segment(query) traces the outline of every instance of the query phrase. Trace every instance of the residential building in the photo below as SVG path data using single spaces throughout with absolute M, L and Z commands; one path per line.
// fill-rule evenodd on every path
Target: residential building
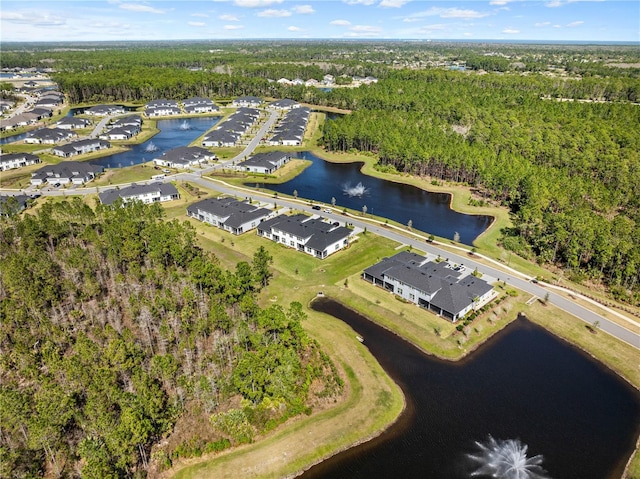
M 289 216 L 281 216 L 265 221 L 258 226 L 258 235 L 318 258 L 322 259 L 348 246 L 353 234 L 351 229 L 324 221 L 320 219 L 301 214 Z
M 262 222 L 269 217 L 274 214 L 271 210 L 252 204 L 248 201 L 241 201 L 228 197 L 223 198 L 209 198 L 190 205 L 187 209 L 187 214 L 192 217 L 230 232 L 236 235 L 241 234 L 255 228 Z
M 216 155 L 203 148 L 197 147 L 189 147 L 181 146 L 168 151 L 158 158 L 154 158 L 153 160 L 156 165 L 161 166 L 177 168 L 186 168 L 190 166 L 198 166 L 201 164 L 210 160 L 216 160 Z
M 496 296 L 492 286 L 485 281 L 475 276 L 463 266 L 457 266 L 444 261 L 439 262 L 429 261 L 423 256 L 405 251 L 397 254 L 390 258 L 385 258 L 378 263 L 364 270 L 363 275 L 364 279 L 453 322 L 458 321 L 471 311 L 480 307 L 490 301 Z
M 92 180 L 99 174 L 104 171 L 104 167 L 86 162 L 70 161 L 66 161 L 55 165 L 48 165 L 39 169 L 31 175 L 31 184 L 37 186 L 47 183 L 55 185 L 62 185 L 73 184 L 80 185 Z
M 107 141 L 100 139 L 85 139 L 59 146 L 54 147 L 52 151 L 55 155 L 66 158 L 78 155 L 101 150 L 110 148 L 111 144 Z
M 111 189 L 100 193 L 99 197 L 102 204 L 110 205 L 120 198 L 126 203 L 133 201 L 140 201 L 147 204 L 158 202 L 164 202 L 179 199 L 179 195 L 178 191 L 174 185 L 169 183 L 154 183 L 146 185 L 140 185 L 134 183 L 130 186 L 117 189 Z
M 31 132 L 24 140 L 24 142 L 30 144 L 55 144 L 69 139 L 76 136 L 76 133 L 67 129 L 53 128 L 44 128 Z
M 121 105 L 96 105 L 85 110 L 84 114 L 92 116 L 105 116 L 121 114 L 125 114 L 125 108 Z
M 206 98 L 195 97 L 187 99 L 182 102 L 183 106 L 185 112 L 194 114 L 199 113 L 206 113 L 219 111 L 219 107 L 210 99 Z
M 241 163 L 236 167 L 241 170 L 253 173 L 270 174 L 290 161 L 290 157 L 287 153 L 274 151 L 273 152 L 261 153 L 256 154 Z
M 11 153 L 9 154 L 0 155 L 0 171 L 4 171 L 17 168 L 40 163 L 39 157 L 33 154 L 27 153 Z
M 56 124 L 57 128 L 62 129 L 68 129 L 66 130 L 75 129 L 88 128 L 92 123 L 89 119 L 78 117 L 66 117 L 59 120 Z
M 249 107 L 256 108 L 260 106 L 263 100 L 254 96 L 245 96 L 243 97 L 239 97 L 232 101 L 232 106 L 237 107 Z
M 271 108 L 283 110 L 288 110 L 302 106 L 298 102 L 290 99 L 282 99 L 280 100 L 274 101 L 268 104 L 268 107 Z

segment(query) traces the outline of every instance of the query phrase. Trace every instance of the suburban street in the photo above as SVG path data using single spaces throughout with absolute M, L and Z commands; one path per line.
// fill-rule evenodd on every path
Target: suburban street
M 640 349 L 640 334 L 625 327 L 558 293 L 562 288 L 541 282 L 535 283 L 528 276 L 488 258 L 483 259 L 493 262 L 496 266 L 489 266 L 476 261 L 461 248 L 461 255 L 439 247 L 436 242 L 431 243 L 426 241 L 427 237 L 417 235 L 402 228 L 386 225 L 372 219 L 350 214 L 345 216 L 339 208 L 323 205 L 332 213 L 321 213 L 334 221 L 347 222 L 356 227 L 422 251 L 443 257 L 454 263 L 462 264 L 483 274 L 495 278 L 538 298 L 547 298 L 550 303 L 575 316 L 590 325 L 597 325 L 598 329 L 612 335 L 636 348 Z M 162 178 L 161 182 L 187 181 L 230 195 L 249 197 L 269 203 L 274 203 L 273 195 L 253 189 L 232 186 L 223 182 L 202 176 L 217 169 L 231 167 L 251 154 L 278 118 L 278 112 L 270 110 L 270 115 L 242 152 L 232 158 L 195 172 L 180 173 Z M 54 189 L 37 191 L 41 196 L 67 196 L 93 194 L 118 187 L 123 188 L 130 184 L 80 188 L 69 190 Z M 278 197 L 277 205 L 304 211 L 311 214 L 318 214 L 318 210 L 313 210 L 310 203 L 304 199 L 297 200 Z M 628 316 L 598 304 L 598 308 L 606 310 L 608 314 L 617 316 L 629 324 L 640 327 L 640 322 Z M 12 195 L 21 194 L 21 191 L 2 189 L 0 193 Z M 575 297 L 587 302 L 591 300 L 574 292 L 569 292 Z M 158 180 L 136 181 L 141 185 L 158 182 Z

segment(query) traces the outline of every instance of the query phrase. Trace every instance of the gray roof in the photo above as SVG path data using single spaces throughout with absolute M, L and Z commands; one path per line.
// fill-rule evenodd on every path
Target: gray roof
M 135 183 L 130 186 L 119 189 L 111 189 L 98 194 L 102 204 L 110 205 L 119 198 L 130 198 L 149 193 L 159 192 L 161 196 L 171 196 L 178 195 L 178 191 L 174 185 L 169 183 L 154 183 L 147 185 L 140 185 Z
M 299 105 L 300 104 L 296 101 L 289 99 L 282 99 L 280 100 L 274 101 L 269 104 L 271 106 L 278 108 L 289 108 L 295 105 Z
M 86 146 L 95 144 L 99 144 L 101 148 L 110 147 L 110 143 L 107 141 L 99 139 L 85 139 L 55 147 L 54 150 L 59 151 L 66 153 L 74 153 L 82 149 Z
M 268 169 L 270 169 L 278 165 L 278 163 L 289 156 L 286 152 L 271 151 L 273 152 L 259 153 L 254 155 L 248 159 L 240 163 L 239 166 L 246 167 L 252 166 L 253 167 L 262 167 Z
M 120 126 L 128 126 L 135 125 L 140 126 L 142 123 L 142 118 L 138 115 L 129 115 L 129 116 L 117 118 L 112 124 L 113 127 Z
M 90 173 L 94 175 L 104 171 L 104 167 L 86 162 L 72 161 L 65 161 L 54 165 L 47 165 L 37 170 L 32 176 L 37 177 L 44 177 L 44 178 L 53 176 L 56 177 L 71 178 L 75 176 L 81 176 Z
M 70 125 L 83 127 L 91 124 L 91 121 L 85 118 L 73 117 L 64 117 L 55 124 L 60 125 Z
M 24 159 L 30 161 L 34 161 L 38 162 L 40 158 L 36 155 L 28 153 L 10 153 L 8 154 L 4 154 L 0 155 L 0 163 L 8 163 L 13 161 L 17 159 Z
M 249 203 L 245 201 L 240 201 L 230 197 L 223 198 L 209 198 L 190 205 L 187 209 L 191 215 L 197 215 L 198 210 L 204 211 L 221 219 L 225 226 L 237 228 L 246 223 L 255 220 L 263 218 L 271 214 L 270 210 Z
M 156 99 L 146 103 L 145 108 L 154 108 L 170 106 L 171 107 L 178 107 L 178 102 L 174 100 L 162 99 Z
M 215 141 L 225 143 L 235 143 L 239 139 L 240 135 L 234 132 L 227 131 L 220 129 L 213 131 L 207 135 L 204 139 L 204 141 Z
M 461 278 L 462 273 L 458 270 L 454 269 L 446 262 L 427 262 L 424 256 L 404 251 L 390 258 L 385 258 L 378 263 L 364 270 L 365 274 L 381 279 L 385 276 L 394 279 L 433 296 L 431 304 L 451 313 L 455 314 L 473 303 L 474 298 L 482 296 L 493 289 L 487 282 L 472 275 L 468 275 Z
M 180 146 L 167 151 L 161 156 L 161 159 L 174 162 L 189 162 L 195 160 L 207 158 L 214 156 L 210 151 L 203 148 L 197 147 Z
M 115 111 L 119 111 L 125 109 L 121 106 L 117 105 L 96 105 L 85 110 L 85 113 L 91 113 L 99 115 L 106 115 L 110 114 Z
M 59 141 L 67 138 L 72 134 L 67 130 L 55 128 L 43 128 L 30 133 L 28 135 L 29 138 L 34 138 L 42 140 L 42 141 L 47 140 Z
M 233 101 L 236 103 L 261 103 L 262 99 L 259 98 L 254 96 L 242 96 L 244 97 L 239 97 Z
M 259 230 L 269 232 L 274 228 L 307 240 L 305 245 L 318 251 L 324 251 L 327 247 L 336 242 L 349 237 L 352 231 L 347 228 L 342 226 L 336 226 L 303 214 L 288 216 L 280 216 L 264 222 L 259 226 Z

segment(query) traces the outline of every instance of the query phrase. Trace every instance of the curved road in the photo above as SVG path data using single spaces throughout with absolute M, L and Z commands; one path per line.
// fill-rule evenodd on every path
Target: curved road
M 543 298 L 548 294 L 548 301 L 563 310 L 591 325 L 598 324 L 600 329 L 640 350 L 640 334 L 630 330 L 613 321 L 553 291 L 562 289 L 548 284 L 531 282 L 532 278 L 500 264 L 500 269 L 477 262 L 471 257 L 458 254 L 439 248 L 436 243 L 428 243 L 425 238 L 392 226 L 384 226 L 379 222 L 365 219 L 359 216 L 347 215 L 348 222 L 360 228 L 420 250 L 447 258 L 451 261 L 477 270 L 483 274 L 496 278 L 532 295 Z M 188 181 L 234 196 L 240 194 L 272 202 L 274 196 L 252 189 L 232 186 L 222 182 L 203 177 L 203 175 L 224 167 L 228 167 L 250 155 L 277 119 L 279 113 L 271 111 L 270 116 L 244 150 L 235 157 L 194 173 L 180 173 L 166 177 L 162 181 L 167 182 L 179 180 Z M 308 202 L 278 197 L 277 201 L 279 205 L 312 213 L 317 213 Z M 345 216 L 339 209 L 323 205 L 333 212 L 323 214 L 334 221 L 345 221 Z M 79 188 L 68 192 L 69 195 L 82 195 L 97 192 L 97 187 L 91 188 Z M 600 308 L 633 324 L 639 323 L 623 315 L 598 304 Z M 43 196 L 67 196 L 66 190 L 40 191 Z M 21 192 L 13 190 L 3 190 L 9 194 L 20 194 Z M 100 191 L 117 187 L 113 186 L 107 187 L 99 187 Z M 124 188 L 128 184 L 117 185 Z M 158 182 L 150 180 L 146 183 Z M 580 297 L 585 301 L 589 298 Z

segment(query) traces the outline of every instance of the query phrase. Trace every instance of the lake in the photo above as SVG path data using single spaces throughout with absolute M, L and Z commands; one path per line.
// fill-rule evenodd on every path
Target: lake
M 424 354 L 407 342 L 356 313 L 327 298 L 319 298 L 312 303 L 312 308 L 343 320 L 364 338 L 364 344 L 405 392 L 407 409 L 399 421 L 377 438 L 339 454 L 313 467 L 300 477 L 307 478 L 357 479 L 416 478 L 461 479 L 486 466 L 485 472 L 495 472 L 497 459 L 490 452 L 501 452 L 514 445 L 528 448 L 526 454 L 531 464 L 535 455 L 542 455 L 540 467 L 548 472 L 540 477 L 554 478 L 599 479 L 620 478 L 640 432 L 640 393 L 591 357 L 522 317 L 517 319 L 467 358 L 457 362 L 442 361 Z M 519 479 L 536 478 L 523 472 Z M 498 476 L 510 479 L 519 476 L 507 475 Z
M 450 194 L 429 192 L 413 186 L 389 181 L 365 175 L 360 172 L 363 163 L 333 163 L 325 161 L 309 152 L 300 152 L 292 155 L 292 157 L 310 160 L 313 164 L 294 179 L 278 185 L 263 185 L 268 189 L 289 195 L 296 191 L 299 197 L 330 204 L 333 197 L 336 201 L 336 205 L 362 212 L 365 205 L 367 214 L 388 218 L 406 226 L 410 220 L 414 229 L 445 238 L 453 239 L 456 232 L 460 235 L 460 242 L 471 245 L 474 239 L 489 227 L 494 218 L 484 215 L 469 215 L 456 212 L 450 208 Z

